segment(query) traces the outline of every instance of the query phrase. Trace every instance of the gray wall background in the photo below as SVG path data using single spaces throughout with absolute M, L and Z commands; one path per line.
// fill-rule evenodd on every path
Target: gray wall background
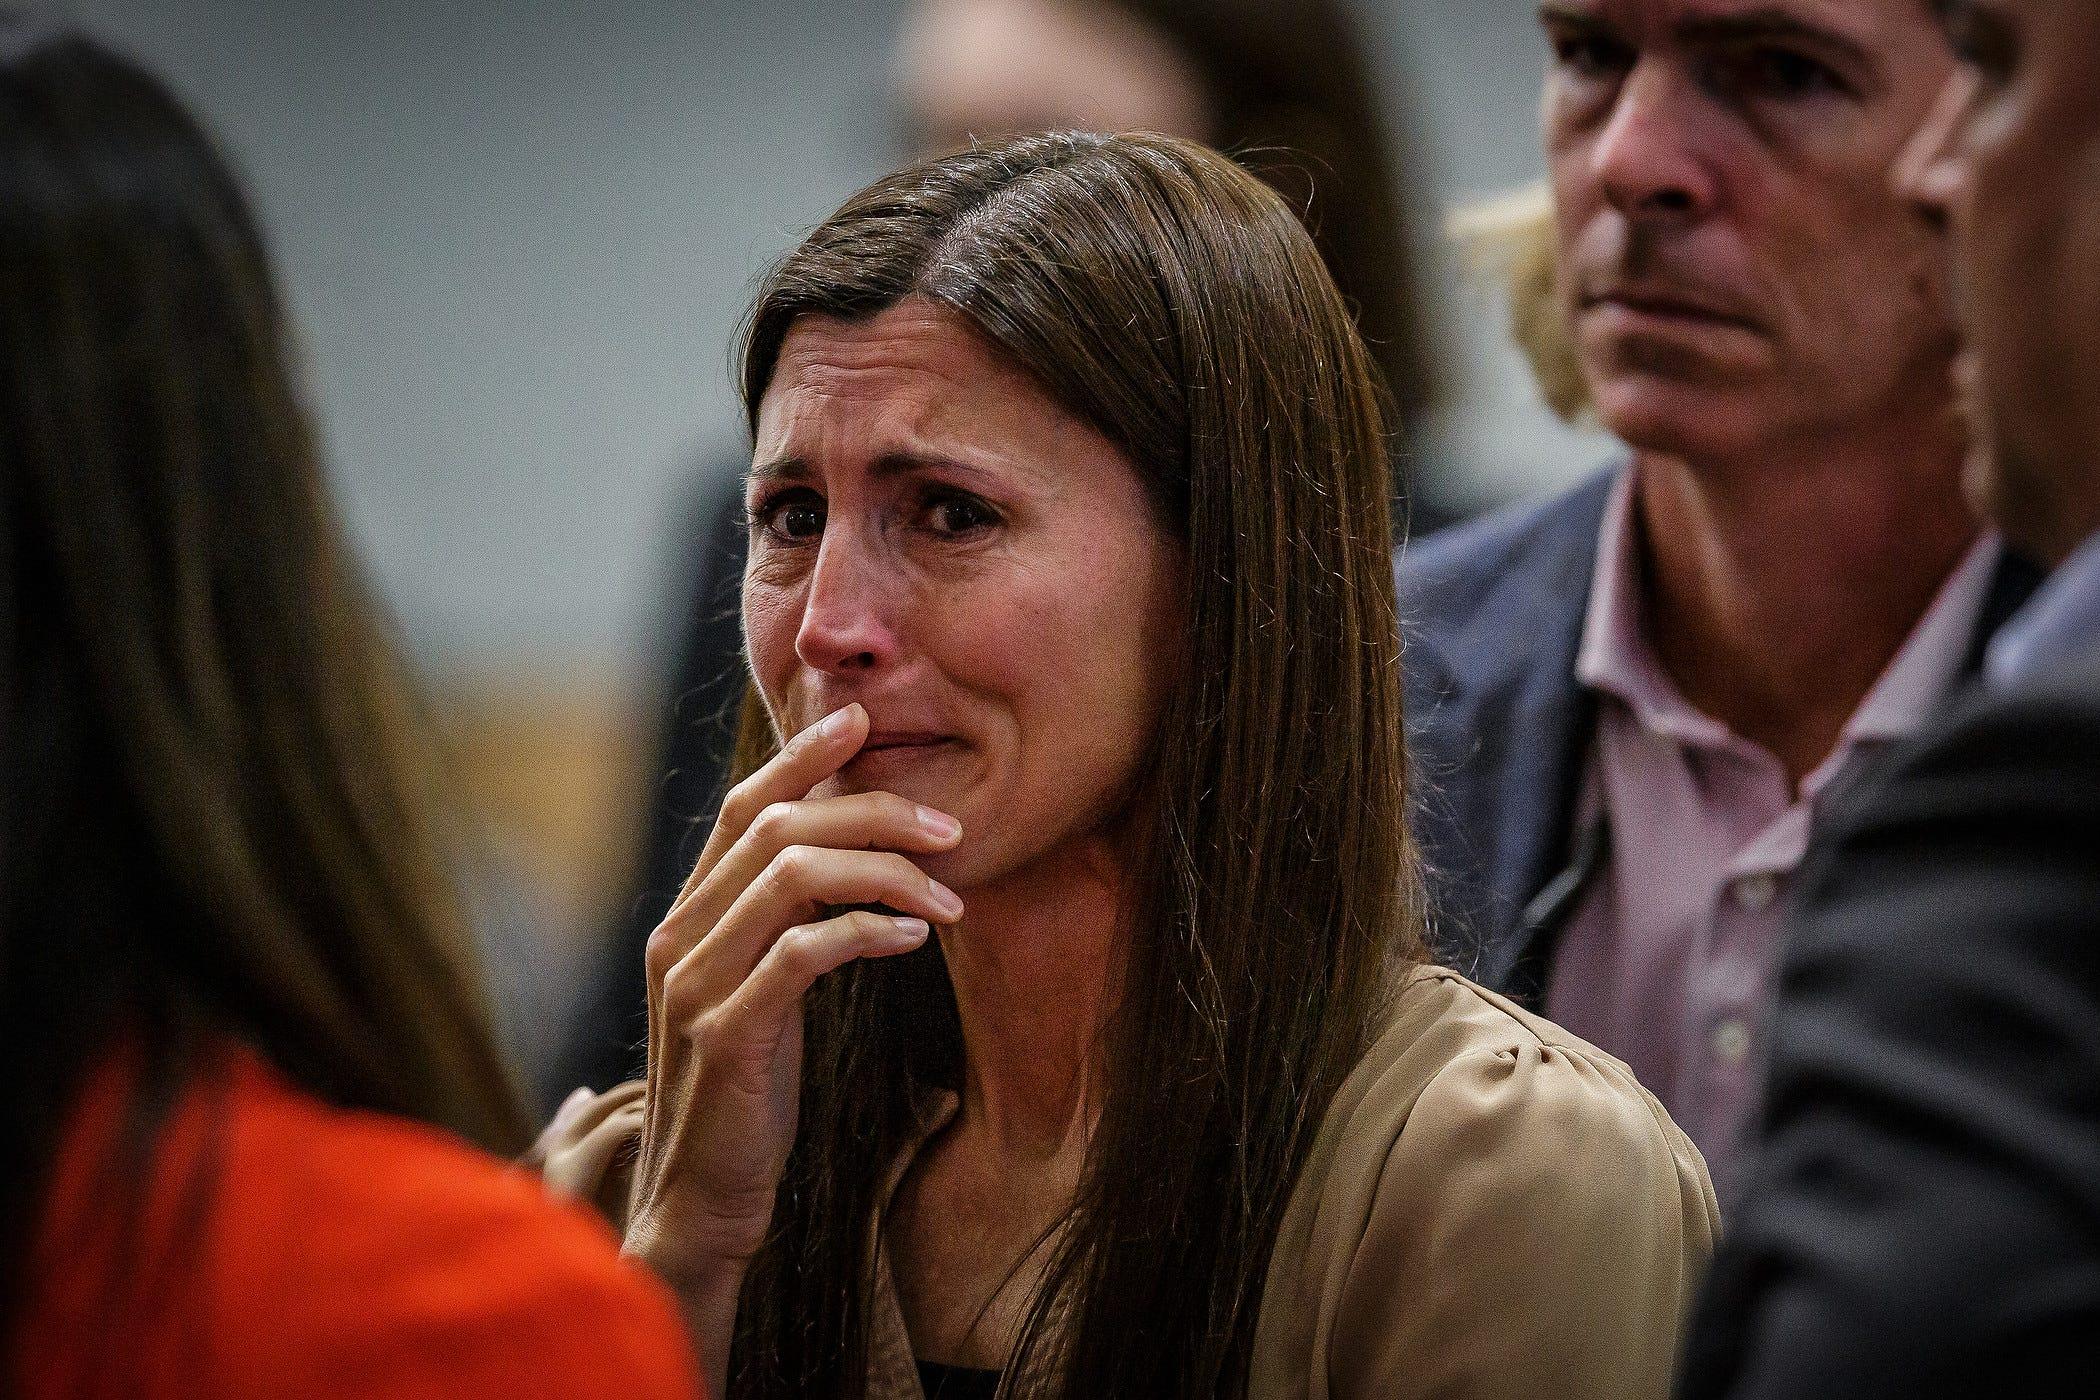
M 756 274 L 803 230 L 894 158 L 884 99 L 895 0 L 76 0 L 65 9 L 158 67 L 216 127 L 255 191 L 294 305 L 339 489 L 356 539 L 417 649 L 437 667 L 574 668 L 631 678 L 654 661 L 666 591 L 682 550 L 680 509 L 700 472 L 730 470 L 741 447 L 727 349 Z M 1413 139 L 1423 239 L 1446 290 L 1445 349 L 1460 367 L 1464 396 L 1443 427 L 1440 451 L 1460 458 L 1485 499 L 1565 481 L 1600 449 L 1551 423 L 1502 340 L 1498 308 L 1456 285 L 1432 234 L 1444 207 L 1537 177 L 1536 90 L 1543 46 L 1522 0 L 1388 0 L 1363 7 Z

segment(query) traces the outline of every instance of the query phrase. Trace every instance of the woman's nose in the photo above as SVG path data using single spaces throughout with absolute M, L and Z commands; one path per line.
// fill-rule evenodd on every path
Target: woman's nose
M 891 597 L 897 585 L 896 571 L 854 531 L 835 528 L 826 532 L 810 575 L 796 642 L 797 658 L 805 665 L 825 673 L 873 671 L 895 660 L 899 650 L 891 615 Z

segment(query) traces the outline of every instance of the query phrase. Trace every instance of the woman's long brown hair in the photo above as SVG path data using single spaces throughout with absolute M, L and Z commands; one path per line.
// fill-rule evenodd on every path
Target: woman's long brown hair
M 526 1127 L 480 1000 L 427 786 L 415 711 L 329 506 L 312 429 L 296 389 L 289 335 L 259 233 L 237 185 L 209 141 L 158 81 L 78 34 L 0 11 L 0 485 L 5 633 L 0 636 L 0 781 L 6 812 L 0 848 L 0 1032 L 6 1043 L 0 1123 L 0 1328 L 14 1321 L 44 1178 L 82 1076 L 120 1043 L 139 1053 L 138 1113 L 147 1119 L 196 1072 L 198 1048 L 237 1038 L 328 1100 L 418 1117 L 501 1151 L 518 1147 Z
M 1173 686 L 1134 809 L 1142 841 L 1119 1002 L 1104 1033 L 1108 1087 L 1079 1188 L 1007 1373 L 1009 1390 L 1035 1371 L 1059 1377 L 1054 1394 L 1092 1399 L 1239 1396 L 1278 1221 L 1331 1094 L 1365 1048 L 1397 972 L 1423 958 L 1420 901 L 1402 807 L 1404 765 L 1387 485 L 1388 421 L 1378 373 L 1306 232 L 1276 194 L 1223 157 L 1176 139 L 1069 135 L 1031 136 L 915 166 L 856 195 L 774 271 L 757 300 L 745 348 L 743 396 L 754 419 L 790 325 L 806 314 L 865 319 L 911 295 L 949 306 L 1130 460 L 1188 559 L 1185 650 L 1166 658 Z M 773 1233 L 746 1282 L 732 1371 L 734 1400 L 863 1395 L 867 1361 L 871 1234 L 882 1168 L 900 1152 L 928 1089 L 958 1084 L 964 1048 L 946 967 L 932 945 L 906 958 L 855 963 L 821 982 L 809 998 L 799 1133 L 779 1195 Z M 754 697 L 746 697 L 743 762 L 751 764 L 771 739 Z

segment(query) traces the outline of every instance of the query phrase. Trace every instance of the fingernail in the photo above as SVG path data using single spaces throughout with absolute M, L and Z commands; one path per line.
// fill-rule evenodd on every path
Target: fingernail
M 916 805 L 917 819 L 925 833 L 937 839 L 951 839 L 960 833 L 960 825 L 954 818 L 923 805 Z
M 930 897 L 935 906 L 945 918 L 952 919 L 960 916 L 964 907 L 960 898 L 951 890 L 937 881 L 929 878 L 928 883 Z
M 891 919 L 898 934 L 907 940 L 920 941 L 927 937 L 930 932 L 930 924 L 925 920 L 913 917 L 895 916 Z
M 834 737 L 843 730 L 848 720 L 850 706 L 834 712 L 821 721 L 818 727 L 819 736 L 827 739 Z

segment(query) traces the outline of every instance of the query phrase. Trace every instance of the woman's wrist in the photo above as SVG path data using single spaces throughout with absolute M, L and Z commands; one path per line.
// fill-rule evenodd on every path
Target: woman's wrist
M 709 1396 L 720 1398 L 726 1395 L 729 1359 L 747 1259 L 727 1259 L 683 1267 L 674 1275 L 656 1267 L 646 1250 L 630 1246 L 625 1251 L 629 1257 L 651 1268 L 669 1287 L 676 1301 Z

